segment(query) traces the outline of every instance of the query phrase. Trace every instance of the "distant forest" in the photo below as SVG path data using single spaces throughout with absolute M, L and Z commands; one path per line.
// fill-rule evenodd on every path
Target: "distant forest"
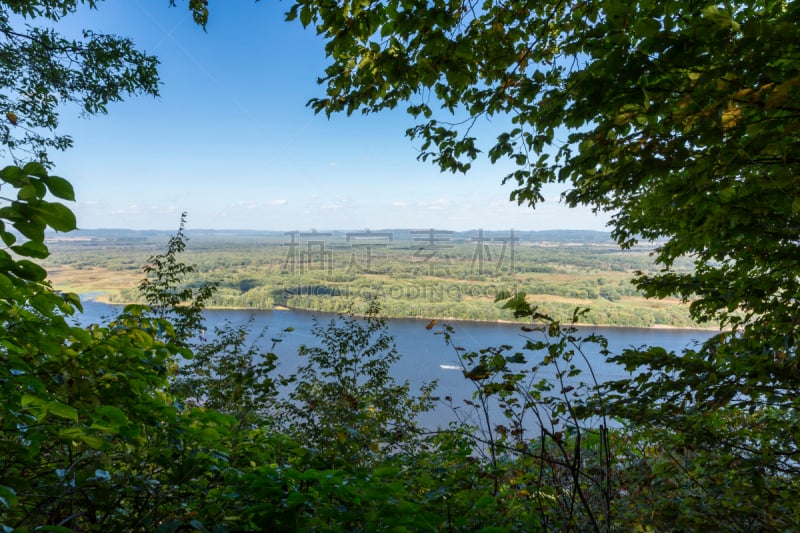
M 358 311 L 369 297 L 378 298 L 383 313 L 390 317 L 448 318 L 488 321 L 513 320 L 512 314 L 495 303 L 495 296 L 502 292 L 525 292 L 542 313 L 566 321 L 578 306 L 592 309 L 583 319 L 589 323 L 622 326 L 661 326 L 694 327 L 686 306 L 673 299 L 645 300 L 631 283 L 635 271 L 653 272 L 651 255 L 654 245 L 643 245 L 631 250 L 620 250 L 606 232 L 570 230 L 525 231 L 453 231 L 434 229 L 385 229 L 375 230 L 244 231 L 196 230 L 187 232 L 189 241 L 184 260 L 197 268 L 184 282 L 193 286 L 208 281 L 220 285 L 211 303 L 214 307 L 264 309 L 283 307 L 330 312 Z M 66 238 L 53 233 L 47 240 L 52 252 L 47 268 L 56 287 L 116 303 L 132 303 L 140 298 L 136 287 L 147 259 L 162 250 L 171 232 L 100 229 L 76 231 Z

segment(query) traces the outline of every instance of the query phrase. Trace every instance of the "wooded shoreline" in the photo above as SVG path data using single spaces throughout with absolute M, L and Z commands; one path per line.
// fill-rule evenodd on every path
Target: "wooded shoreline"
M 571 322 L 575 308 L 590 308 L 590 312 L 582 318 L 581 323 L 614 327 L 668 327 L 706 329 L 689 318 L 688 306 L 676 299 L 648 300 L 630 283 L 636 272 L 655 271 L 651 258 L 652 246 L 623 251 L 598 238 L 597 232 L 574 233 L 566 232 L 567 242 L 518 240 L 513 248 L 471 243 L 469 233 L 457 234 L 447 248 L 429 250 L 398 238 L 389 246 L 373 249 L 368 256 L 363 248 L 352 247 L 345 235 L 332 232 L 324 243 L 326 255 L 294 256 L 283 235 L 211 232 L 194 235 L 184 253 L 186 262 L 196 267 L 186 278 L 185 284 L 216 283 L 219 288 L 208 305 L 220 309 L 278 309 L 282 307 L 321 312 L 357 312 L 367 299 L 378 298 L 384 316 L 395 318 L 441 319 L 486 322 L 515 322 L 513 314 L 494 301 L 499 293 L 524 292 L 541 312 L 563 322 Z M 48 262 L 49 278 L 57 289 L 82 294 L 103 292 L 102 300 L 112 304 L 141 301 L 136 287 L 142 278 L 141 268 L 167 241 L 167 232 L 102 231 L 87 232 L 78 239 L 52 241 L 53 254 Z M 689 267 L 679 264 L 675 268 L 684 270 Z

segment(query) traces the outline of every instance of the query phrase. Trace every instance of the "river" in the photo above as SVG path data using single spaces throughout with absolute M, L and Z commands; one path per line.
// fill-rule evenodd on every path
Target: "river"
M 389 332 L 394 336 L 401 358 L 393 370 L 395 379 L 399 381 L 408 380 L 414 389 L 427 382 L 438 380 L 437 395 L 443 398 L 450 395 L 458 405 L 461 399 L 469 398 L 474 388 L 473 383 L 465 378 L 458 367 L 458 359 L 453 348 L 446 345 L 441 335 L 434 334 L 439 328 L 425 329 L 431 321 L 418 319 L 392 319 L 388 321 Z M 252 331 L 254 335 L 267 328 L 267 341 L 289 327 L 294 328 L 291 332 L 282 334 L 283 339 L 274 350 L 279 359 L 278 374 L 291 375 L 303 361 L 296 353 L 301 344 L 312 345 L 315 340 L 312 331 L 314 315 L 323 325 L 336 317 L 332 314 L 293 310 L 206 310 L 205 315 L 209 332 L 228 321 L 234 325 L 243 324 L 253 317 Z M 625 348 L 654 345 L 677 351 L 709 338 L 714 333 L 706 330 L 584 326 L 579 329 L 581 333 L 602 335 L 607 339 L 610 353 L 618 353 Z M 536 332 L 526 333 L 516 324 L 457 321 L 440 321 L 455 328 L 454 343 L 468 350 L 478 350 L 485 347 L 507 344 L 521 350 L 528 338 L 542 340 L 542 334 Z M 599 383 L 629 376 L 623 368 L 605 361 L 597 344 L 583 344 L 583 351 Z M 114 316 L 117 307 L 92 301 L 84 301 L 84 314 L 79 321 L 83 323 L 99 322 L 104 317 Z M 449 407 L 442 406 L 421 421 L 427 425 L 441 425 L 455 418 Z M 544 369 L 539 376 L 551 378 L 554 374 L 553 369 Z M 581 369 L 588 370 L 587 364 L 579 357 L 574 360 Z M 525 354 L 531 364 L 536 362 L 542 355 Z M 584 373 L 580 379 L 589 380 L 588 374 Z

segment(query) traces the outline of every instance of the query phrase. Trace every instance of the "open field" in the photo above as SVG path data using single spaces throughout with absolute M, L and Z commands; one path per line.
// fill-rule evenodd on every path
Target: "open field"
M 48 272 L 49 279 L 55 287 L 62 291 L 83 294 L 103 293 L 108 295 L 118 294 L 121 290 L 135 288 L 142 278 L 142 273 L 136 270 L 117 271 L 102 267 L 94 267 L 78 269 L 69 266 L 51 268 Z
M 193 234 L 181 260 L 197 267 L 185 283 L 214 282 L 220 285 L 212 306 L 265 309 L 279 306 L 337 312 L 355 308 L 367 297 L 378 297 L 385 315 L 395 317 L 453 318 L 492 321 L 513 319 L 493 301 L 500 291 L 523 291 L 542 311 L 565 320 L 576 307 L 591 307 L 587 322 L 606 325 L 694 327 L 686 306 L 675 300 L 652 301 L 644 299 L 630 282 L 636 271 L 653 271 L 648 248 L 624 252 L 588 231 L 583 242 L 575 240 L 581 235 L 569 235 L 570 241 L 536 240 L 536 233 L 486 234 L 418 232 L 422 237 L 403 229 L 378 232 L 279 233 L 233 232 L 200 232 Z M 47 265 L 53 285 L 60 290 L 96 295 L 108 302 L 130 302 L 138 300 L 136 286 L 143 276 L 139 267 L 165 247 L 169 234 L 164 232 L 83 232 L 79 239 L 49 241 L 53 253 Z

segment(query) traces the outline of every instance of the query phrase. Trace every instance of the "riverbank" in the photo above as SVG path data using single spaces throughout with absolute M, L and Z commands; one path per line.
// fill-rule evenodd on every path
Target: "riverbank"
M 592 328 L 596 327 L 609 328 L 633 328 L 672 331 L 694 331 L 711 332 L 720 330 L 717 325 L 704 326 L 698 325 L 691 326 L 666 324 L 639 325 L 620 323 L 604 323 L 580 322 L 572 324 L 562 319 L 562 323 L 573 325 L 580 328 Z M 478 324 L 495 324 L 520 325 L 529 324 L 530 320 L 497 319 L 491 320 L 472 319 L 452 315 L 444 316 L 415 316 L 399 314 L 388 314 L 383 311 L 382 315 L 389 319 L 422 320 L 451 323 Z M 297 311 L 311 313 L 332 313 L 332 311 L 320 309 L 280 305 L 269 307 L 230 306 L 210 305 L 207 309 L 217 311 L 240 311 L 244 312 L 271 311 Z M 89 295 L 81 293 L 81 298 L 111 305 L 125 305 L 133 303 L 143 303 L 131 300 L 120 300 L 119 296 L 113 297 L 111 292 L 94 292 Z M 576 307 L 585 307 L 587 306 L 576 303 Z M 534 301 L 533 296 L 529 300 Z

